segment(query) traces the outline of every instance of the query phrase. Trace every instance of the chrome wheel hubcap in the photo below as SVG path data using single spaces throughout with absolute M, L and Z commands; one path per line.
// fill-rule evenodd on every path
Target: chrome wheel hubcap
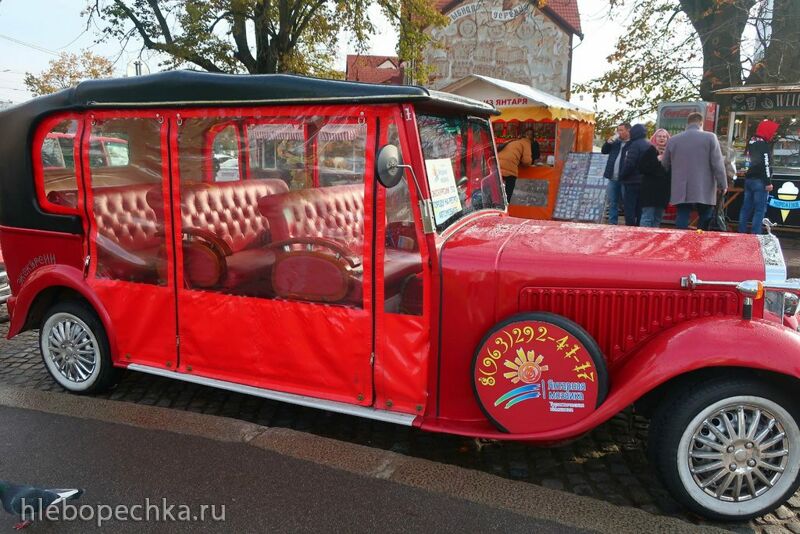
M 688 456 L 689 470 L 695 482 L 703 492 L 721 501 L 736 502 L 751 500 L 762 495 L 776 485 L 786 468 L 789 454 L 789 440 L 782 424 L 772 413 L 756 406 L 747 404 L 737 404 L 724 407 L 704 419 L 695 430 L 689 445 Z
M 46 332 L 47 336 L 44 343 L 45 355 L 51 362 L 54 369 L 70 382 L 81 383 L 92 377 L 98 367 L 99 353 L 97 341 L 86 324 L 76 317 L 69 314 L 57 314 L 50 318 Z

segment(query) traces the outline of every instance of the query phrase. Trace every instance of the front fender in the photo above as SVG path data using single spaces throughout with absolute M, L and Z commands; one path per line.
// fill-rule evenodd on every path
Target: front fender
M 719 367 L 737 367 L 764 370 L 800 378 L 800 334 L 774 322 L 761 319 L 746 321 L 736 317 L 709 317 L 680 324 L 655 336 L 610 370 L 610 387 L 608 396 L 604 403 L 587 417 L 570 426 L 546 432 L 527 434 L 505 434 L 499 431 L 489 433 L 447 428 L 447 432 L 504 440 L 554 442 L 577 437 L 603 423 L 653 389 L 680 375 L 701 369 Z M 423 422 L 423 428 L 432 426 Z
M 99 317 L 105 330 L 113 356 L 116 355 L 116 340 L 107 311 L 85 279 L 81 270 L 62 264 L 42 266 L 29 276 L 15 298 L 7 338 L 12 338 L 22 331 L 31 308 L 37 297 L 45 290 L 52 287 L 64 287 L 74 290 L 87 300 Z
M 743 367 L 769 371 L 800 378 L 800 334 L 776 322 L 761 319 L 745 320 L 735 317 L 711 317 L 684 323 L 661 333 L 628 357 L 612 371 L 613 388 L 621 397 L 620 401 L 629 404 L 654 388 L 679 375 L 704 368 L 721 367 Z

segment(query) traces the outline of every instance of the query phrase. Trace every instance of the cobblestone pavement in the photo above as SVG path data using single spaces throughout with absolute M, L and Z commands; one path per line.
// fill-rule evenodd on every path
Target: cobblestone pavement
M 266 426 L 290 428 L 323 436 L 486 472 L 499 476 L 605 500 L 619 505 L 636 507 L 657 514 L 671 515 L 695 523 L 702 523 L 702 519 L 690 515 L 671 498 L 648 464 L 645 452 L 647 421 L 630 413 L 623 413 L 579 440 L 556 448 L 539 448 L 517 443 L 478 442 L 467 438 L 429 433 L 405 427 L 295 406 L 176 381 L 131 372 L 126 374 L 119 386 L 103 398 L 235 418 Z M 0 384 L 51 391 L 63 391 L 47 374 L 38 352 L 36 332 L 28 332 L 10 340 L 0 339 Z M 800 492 L 774 513 L 743 524 L 724 524 L 719 526 L 738 532 L 792 532 L 800 534 Z M 5 338 L 8 324 L 0 324 L 0 334 Z

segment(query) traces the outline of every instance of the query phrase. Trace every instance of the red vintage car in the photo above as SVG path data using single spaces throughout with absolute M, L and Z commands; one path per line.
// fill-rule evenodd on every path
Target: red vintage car
M 632 404 L 651 417 L 650 446 L 654 465 L 677 499 L 693 510 L 714 518 L 743 519 L 777 507 L 797 490 L 800 448 L 797 388 L 800 383 L 800 336 L 796 330 L 798 284 L 789 280 L 776 237 L 641 229 L 509 218 L 489 121 L 494 109 L 482 103 L 416 87 L 392 87 L 285 76 L 227 76 L 183 71 L 121 80 L 90 81 L 3 112 L 0 121 L 7 133 L 0 145 L 0 237 L 11 284 L 9 337 L 38 327 L 44 364 L 57 382 L 70 392 L 91 393 L 110 387 L 126 369 L 324 409 L 460 435 L 548 444 L 578 437 Z M 72 169 L 44 165 L 42 153 L 52 132 L 71 132 Z M 117 166 L 93 161 L 91 142 L 99 138 L 120 140 Z

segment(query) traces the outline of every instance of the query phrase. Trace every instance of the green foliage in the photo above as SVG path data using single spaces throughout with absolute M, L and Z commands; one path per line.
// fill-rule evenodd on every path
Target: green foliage
M 398 51 L 402 59 L 415 59 L 430 39 L 422 30 L 429 25 L 443 24 L 445 19 L 434 8 L 432 0 L 93 0 L 84 15 L 99 23 L 102 39 L 118 41 L 125 45 L 132 39 L 141 41 L 144 48 L 164 53 L 168 58 L 162 67 L 173 68 L 191 64 L 211 72 L 246 73 L 273 73 L 286 72 L 323 76 L 341 76 L 333 70 L 333 61 L 339 45 L 339 32 L 344 29 L 349 31 L 358 50 L 364 52 L 371 36 L 376 33 L 375 22 L 368 16 L 368 10 L 373 4 L 379 7 L 403 38 Z
M 602 76 L 574 87 L 574 92 L 589 94 L 597 102 L 604 98 L 612 97 L 625 104 L 623 110 L 598 113 L 598 131 L 607 132 L 620 122 L 632 120 L 654 112 L 661 101 L 714 100 L 714 90 L 745 84 L 770 82 L 775 83 L 797 82 L 800 78 L 800 54 L 795 53 L 800 45 L 800 3 L 796 0 L 775 0 L 771 10 L 768 0 L 606 0 L 614 13 L 630 13 L 623 36 L 616 43 L 615 51 L 607 58 L 612 68 Z M 749 35 L 763 36 L 766 27 L 772 36 L 760 43 L 749 41 Z

